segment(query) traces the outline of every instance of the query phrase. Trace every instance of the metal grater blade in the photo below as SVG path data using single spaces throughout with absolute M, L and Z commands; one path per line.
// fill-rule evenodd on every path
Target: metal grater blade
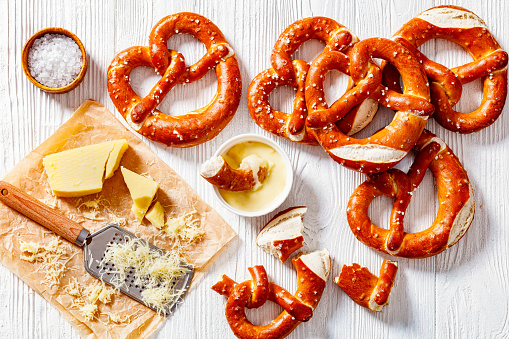
M 113 223 L 110 223 L 98 231 L 88 237 L 84 249 L 84 262 L 86 271 L 92 275 L 115 287 L 112 281 L 115 275 L 108 272 L 107 264 L 100 266 L 99 263 L 104 257 L 108 244 L 125 242 L 126 238 L 133 239 L 139 239 L 147 244 L 147 242 L 128 231 Z M 145 286 L 134 285 L 135 276 L 134 267 L 126 276 L 125 285 L 118 288 L 119 290 L 134 299 L 157 311 L 157 310 L 144 302 L 142 298 L 141 292 L 145 290 Z M 181 264 L 188 269 L 183 275 L 175 280 L 172 285 L 175 290 L 183 289 L 187 292 L 194 273 L 194 267 L 181 260 Z M 172 313 L 177 304 L 181 303 L 186 293 L 184 293 L 176 300 L 168 304 L 162 314 L 166 316 Z M 165 255 L 168 253 L 149 243 L 151 249 Z

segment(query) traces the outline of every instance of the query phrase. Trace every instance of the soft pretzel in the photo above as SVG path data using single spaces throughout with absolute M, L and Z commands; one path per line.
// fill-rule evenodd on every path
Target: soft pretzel
M 238 169 L 232 168 L 225 160 L 222 156 L 214 156 L 202 165 L 200 173 L 202 177 L 212 184 L 221 189 L 232 191 L 241 191 L 253 189 L 260 187 L 268 173 L 269 167 L 267 160 L 263 159 L 255 154 L 253 154 L 243 159 Z
M 154 27 L 150 35 L 150 47 L 131 47 L 118 54 L 108 68 L 108 91 L 115 106 L 133 129 L 152 140 L 163 143 L 168 146 L 187 147 L 198 145 L 215 137 L 228 123 L 234 115 L 240 101 L 241 91 L 241 80 L 239 67 L 233 51 L 221 32 L 211 21 L 202 16 L 192 13 L 178 13 L 164 18 Z M 206 106 L 183 115 L 175 116 L 165 115 L 156 108 L 166 94 L 178 83 L 191 83 L 201 77 L 215 66 L 218 80 L 217 92 L 212 101 Z M 191 67 L 186 67 L 183 56 L 175 51 L 168 50 L 166 46 L 167 39 L 176 33 L 189 33 L 204 43 L 207 50 L 207 54 Z M 154 67 L 163 76 L 144 99 L 133 91 L 129 82 L 131 70 L 140 66 Z
M 240 338 L 267 339 L 284 338 L 303 321 L 308 321 L 317 305 L 325 288 L 330 270 L 330 253 L 327 249 L 302 255 L 291 260 L 297 272 L 297 292 L 293 295 L 273 283 L 268 283 L 263 266 L 257 266 L 249 269 L 253 279 L 239 284 L 224 275 L 222 279 L 211 288 L 218 293 L 228 297 L 225 313 L 229 324 L 234 334 Z M 277 303 L 285 309 L 275 320 L 265 326 L 255 326 L 246 318 L 245 307 L 254 308 L 261 306 L 267 299 Z
M 463 8 L 454 6 L 439 6 L 428 9 L 408 22 L 393 36 L 393 40 L 406 46 L 422 64 L 430 81 L 431 99 L 435 107 L 434 117 L 439 124 L 449 130 L 461 133 L 470 133 L 478 131 L 492 124 L 501 115 L 507 94 L 507 69 L 508 57 L 488 29 L 484 21 L 472 12 Z M 449 40 L 461 46 L 473 57 L 474 61 L 451 69 L 430 60 L 416 48 L 430 40 L 436 38 L 441 38 Z M 479 108 L 469 113 L 460 113 L 451 108 L 461 99 L 462 85 L 483 77 L 484 86 L 482 103 Z M 399 77 L 392 67 L 387 67 L 384 72 L 394 74 L 386 76 L 390 79 L 388 86 L 394 89 L 399 89 Z
M 355 190 L 349 201 L 347 208 L 347 218 L 351 229 L 358 240 L 375 249 L 396 256 L 411 258 L 421 258 L 436 255 L 456 243 L 467 231 L 473 219 L 475 209 L 473 191 L 466 172 L 461 164 L 450 148 L 440 139 L 430 132 L 425 130 L 415 147 L 418 152 L 410 169 L 407 174 L 395 169 L 391 169 L 385 172 L 370 175 L 368 179 Z M 403 226 L 403 221 L 406 208 L 410 202 L 412 193 L 422 180 L 428 166 L 435 178 L 438 194 L 439 206 L 436 219 L 428 229 L 415 233 L 405 233 Z M 381 228 L 372 223 L 368 215 L 368 208 L 373 199 L 383 194 L 394 199 L 391 221 L 389 230 Z
M 307 207 L 303 206 L 289 208 L 278 213 L 265 225 L 259 233 L 256 239 L 256 244 L 261 248 L 267 252 L 274 255 L 279 258 L 284 263 L 292 253 L 303 246 L 304 238 L 302 234 L 304 226 L 302 221 L 307 210 Z
M 426 77 L 419 63 L 406 48 L 390 40 L 379 38 L 371 38 L 359 42 L 351 48 L 347 55 L 337 51 L 324 52 L 311 64 L 309 74 L 306 81 L 306 98 L 309 114 L 306 122 L 319 142 L 333 159 L 344 166 L 365 173 L 381 172 L 393 166 L 401 160 L 415 144 L 424 128 L 429 116 L 433 111 L 433 107 L 429 101 L 429 90 Z M 391 124 L 367 139 L 358 139 L 350 137 L 341 132 L 334 122 L 353 106 L 368 97 L 375 98 L 386 107 L 398 110 Z M 324 98 L 323 87 L 323 75 L 331 69 L 336 69 L 350 75 L 357 86 L 350 90 L 333 105 L 329 108 Z M 371 58 L 379 58 L 389 61 L 401 72 L 405 90 L 403 95 L 381 85 L 381 71 Z
M 335 278 L 335 283 L 355 302 L 361 306 L 377 312 L 382 312 L 383 307 L 388 304 L 389 298 L 398 268 L 397 262 L 384 259 L 380 271 L 380 276 L 377 277 L 369 271 L 366 267 L 362 267 L 358 264 L 354 263 L 350 266 L 344 265 L 339 276 Z
M 326 43 L 325 51 L 343 51 L 351 47 L 358 39 L 348 29 L 331 19 L 323 17 L 312 17 L 297 21 L 289 26 L 280 36 L 275 45 L 271 56 L 272 68 L 263 71 L 254 78 L 249 87 L 247 97 L 248 106 L 252 119 L 262 128 L 274 134 L 296 142 L 311 145 L 319 145 L 314 136 L 307 131 L 305 122 L 308 112 L 305 97 L 305 83 L 309 67 L 308 63 L 302 60 L 291 60 L 291 55 L 301 44 L 310 39 L 319 39 Z M 350 109 L 344 122 L 338 123 L 338 127 L 345 133 L 350 135 L 364 128 L 372 119 L 377 105 L 374 100 L 370 99 Z M 291 114 L 274 110 L 269 103 L 269 96 L 276 87 L 284 85 L 295 88 L 297 92 L 294 101 L 294 107 Z

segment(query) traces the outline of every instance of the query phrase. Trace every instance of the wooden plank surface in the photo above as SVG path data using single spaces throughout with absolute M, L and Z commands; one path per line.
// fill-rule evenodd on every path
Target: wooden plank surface
M 353 190 L 364 180 L 363 176 L 335 164 L 320 148 L 300 145 L 268 135 L 251 120 L 246 105 L 245 94 L 251 79 L 270 65 L 270 52 L 279 34 L 290 24 L 303 17 L 322 15 L 330 17 L 348 27 L 362 39 L 376 36 L 389 37 L 406 22 L 425 9 L 440 4 L 455 4 L 472 10 L 482 17 L 503 48 L 509 46 L 509 7 L 503 0 L 481 2 L 473 0 L 455 1 L 380 0 L 338 1 L 330 0 L 292 1 L 204 1 L 124 1 L 78 0 L 74 1 L 0 0 L 0 92 L 2 144 L 0 148 L 0 177 L 8 172 L 18 161 L 55 131 L 85 99 L 92 98 L 102 102 L 120 118 L 109 98 L 106 88 L 106 70 L 114 55 L 132 45 L 147 45 L 150 29 L 162 16 L 183 11 L 196 12 L 209 18 L 220 28 L 236 52 L 243 76 L 243 97 L 236 116 L 220 135 L 208 143 L 189 149 L 169 149 L 147 140 L 148 145 L 195 189 L 201 197 L 215 208 L 237 232 L 238 236 L 214 264 L 205 278 L 188 296 L 184 304 L 167 321 L 159 333 L 159 338 L 229 338 L 233 336 L 224 317 L 225 299 L 211 291 L 210 287 L 224 273 L 241 282 L 249 277 L 247 267 L 263 263 L 272 280 L 291 291 L 296 288 L 295 273 L 290 263 L 282 264 L 255 246 L 254 241 L 257 233 L 274 213 L 260 218 L 245 218 L 234 215 L 219 205 L 210 186 L 198 176 L 198 166 L 212 155 L 217 147 L 232 136 L 242 133 L 259 133 L 275 139 L 290 156 L 294 170 L 294 185 L 290 196 L 280 209 L 296 205 L 307 205 L 309 209 L 305 219 L 306 251 L 329 247 L 333 260 L 331 276 L 323 298 L 310 322 L 299 325 L 290 338 L 509 338 L 509 215 L 507 211 L 509 172 L 509 118 L 506 107 L 502 116 L 495 124 L 475 134 L 460 135 L 446 131 L 432 120 L 427 127 L 445 140 L 464 164 L 475 189 L 476 215 L 469 232 L 457 245 L 435 257 L 418 260 L 400 259 L 397 283 L 389 305 L 382 314 L 375 314 L 357 306 L 332 282 L 343 264 L 357 262 L 377 272 L 384 257 L 354 239 L 346 221 L 346 204 Z M 20 63 L 21 50 L 25 41 L 37 30 L 49 26 L 61 26 L 77 34 L 83 42 L 89 55 L 90 67 L 83 83 L 75 90 L 66 94 L 46 94 L 35 87 L 24 77 Z M 77 334 L 56 310 L 4 267 L 0 267 L 0 329 L 4 338 L 78 338 Z M 217 82 L 211 71 L 201 81 L 185 86 L 179 86 L 167 96 L 160 106 L 163 111 L 179 114 L 207 104 L 214 95 Z M 414 196 L 405 220 L 410 231 L 422 230 L 432 223 L 437 209 L 437 199 L 432 176 L 428 173 Z M 471 58 L 461 48 L 447 41 L 430 41 L 421 48 L 427 56 L 450 67 L 467 62 Z M 169 45 L 183 53 L 188 63 L 198 60 L 206 49 L 189 35 L 170 38 Z M 481 84 L 479 80 L 464 87 L 463 97 L 457 107 L 461 111 L 474 110 L 481 101 Z M 137 69 L 133 75 L 133 86 L 143 95 L 158 80 L 151 69 Z M 389 199 L 379 197 L 371 206 L 370 215 L 377 224 L 387 224 L 391 203 Z M 271 304 L 246 312 L 255 324 L 266 324 L 282 310 Z M 270 98 L 276 108 L 289 110 L 292 104 L 294 90 L 281 87 Z M 323 44 L 310 40 L 294 54 L 309 62 L 322 50 Z M 346 84 L 345 78 L 333 73 L 328 80 L 328 99 L 338 98 Z M 388 110 L 381 109 L 374 121 L 361 135 L 372 133 L 389 122 L 392 116 Z M 406 170 L 412 160 L 406 158 L 398 167 Z

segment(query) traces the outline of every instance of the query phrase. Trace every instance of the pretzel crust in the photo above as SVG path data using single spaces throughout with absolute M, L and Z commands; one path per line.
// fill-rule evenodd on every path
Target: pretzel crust
M 241 91 L 241 80 L 239 67 L 232 49 L 220 31 L 210 20 L 193 13 L 178 13 L 164 18 L 154 27 L 150 35 L 150 47 L 131 47 L 118 54 L 108 68 L 108 91 L 115 106 L 133 129 L 152 140 L 174 147 L 188 147 L 198 145 L 215 137 L 228 123 L 233 117 L 240 101 Z M 158 110 L 157 106 L 167 93 L 177 84 L 190 83 L 201 78 L 211 67 L 215 67 L 218 80 L 218 88 L 213 100 L 207 105 L 184 115 L 174 116 L 167 115 Z M 188 33 L 196 37 L 206 45 L 207 54 L 191 67 L 186 67 L 183 56 L 179 52 L 167 50 L 166 40 L 176 33 Z M 140 66 L 154 67 L 163 76 L 145 98 L 138 96 L 130 86 L 129 77 L 132 69 Z
M 297 273 L 297 292 L 293 295 L 273 283 L 266 284 L 259 279 L 250 271 L 253 279 L 238 284 L 226 276 L 212 287 L 214 291 L 227 297 L 226 316 L 233 333 L 239 338 L 268 339 L 283 338 L 290 334 L 302 321 L 307 321 L 312 317 L 312 312 L 317 306 L 325 287 L 328 276 L 328 270 L 323 278 L 319 272 L 313 271 L 313 267 L 308 266 L 302 257 L 291 259 Z M 266 299 L 277 303 L 284 308 L 283 312 L 269 324 L 262 326 L 255 326 L 246 318 L 245 307 L 253 308 L 252 297 L 253 293 L 256 289 L 269 291 Z M 326 250 L 321 252 L 313 252 L 327 261 L 325 265 L 330 268 L 330 253 Z M 264 271 L 263 266 L 257 266 L 253 269 L 263 270 L 261 277 Z M 262 291 L 256 294 L 261 295 Z
M 423 130 L 429 116 L 433 111 L 433 107 L 429 101 L 430 97 L 427 79 L 419 63 L 405 47 L 390 40 L 379 38 L 372 38 L 361 41 L 353 46 L 346 56 L 337 51 L 324 53 L 312 63 L 306 83 L 306 99 L 310 114 L 306 122 L 322 146 L 335 161 L 349 168 L 365 173 L 374 173 L 384 171 L 398 163 L 414 146 Z M 370 137 L 363 139 L 352 138 L 341 132 L 334 123 L 352 104 L 356 104 L 365 99 L 368 95 L 387 107 L 398 111 L 393 120 L 388 126 Z M 350 90 L 337 106 L 329 108 L 325 102 L 320 82 L 321 68 L 324 62 L 328 64 L 328 69 L 335 68 L 345 73 L 349 71 L 353 80 L 360 88 L 356 91 Z M 402 94 L 381 85 L 381 74 L 377 65 L 373 62 L 371 58 L 381 58 L 388 61 L 401 71 L 406 91 Z M 316 97 L 322 104 L 317 105 Z M 347 109 L 342 109 L 343 105 L 347 105 Z M 376 89 L 372 92 L 375 84 Z
M 344 265 L 339 276 L 335 278 L 335 283 L 355 302 L 361 306 L 376 312 L 382 312 L 383 307 L 388 304 L 389 298 L 398 268 L 397 262 L 384 259 L 380 271 L 380 276 L 377 277 L 369 271 L 366 267 L 362 267 L 358 264 L 354 263 L 350 266 Z
M 393 40 L 405 45 L 421 62 L 430 81 L 431 99 L 435 109 L 434 118 L 440 125 L 449 130 L 461 133 L 472 133 L 480 130 L 492 124 L 501 115 L 507 94 L 507 71 L 508 55 L 502 49 L 485 24 L 479 17 L 469 10 L 455 6 L 439 6 L 428 9 L 408 22 L 393 36 Z M 451 69 L 430 60 L 416 48 L 428 41 L 437 38 L 447 39 L 461 46 L 473 57 L 474 61 Z M 483 98 L 479 108 L 469 113 L 462 113 L 451 109 L 461 99 L 462 85 L 483 77 Z M 398 82 L 392 74 L 391 86 Z M 395 73 L 394 68 L 389 68 L 383 72 Z
M 368 246 L 391 255 L 409 258 L 422 258 L 436 255 L 456 243 L 467 231 L 473 219 L 475 209 L 473 191 L 466 172 L 461 164 L 450 148 L 440 139 L 430 132 L 425 130 L 415 147 L 418 152 L 408 174 L 392 169 L 386 172 L 368 176 L 368 179 L 355 190 L 349 201 L 347 209 L 347 218 L 351 229 L 356 238 Z M 411 193 L 421 182 L 428 166 L 435 178 L 438 194 L 439 206 L 436 219 L 428 229 L 414 233 L 405 233 L 403 227 L 403 220 L 406 208 L 410 201 Z M 381 228 L 372 223 L 368 215 L 368 209 L 371 201 L 382 194 L 394 198 L 393 210 L 391 214 L 391 224 L 389 230 Z

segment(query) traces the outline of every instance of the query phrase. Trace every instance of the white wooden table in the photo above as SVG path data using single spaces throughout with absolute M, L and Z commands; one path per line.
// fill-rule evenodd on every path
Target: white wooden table
M 427 8 L 447 2 L 405 0 L 383 1 L 222 1 L 126 1 L 80 0 L 72 1 L 0 0 L 0 95 L 2 143 L 0 150 L 0 177 L 11 170 L 16 163 L 55 131 L 85 99 L 92 98 L 103 103 L 120 118 L 106 91 L 106 69 L 117 52 L 134 45 L 147 45 L 150 29 L 163 16 L 183 11 L 196 12 L 209 18 L 222 30 L 237 54 L 243 77 L 243 97 L 235 118 L 217 138 L 203 145 L 187 149 L 168 149 L 150 141 L 146 143 L 197 191 L 201 197 L 215 208 L 237 232 L 238 236 L 212 266 L 204 280 L 187 297 L 184 304 L 167 320 L 157 337 L 164 338 L 233 338 L 224 315 L 225 300 L 209 288 L 224 273 L 240 282 L 250 277 L 246 267 L 263 264 L 272 280 L 291 291 L 296 288 L 295 273 L 290 263 L 282 264 L 255 246 L 254 239 L 259 230 L 274 214 L 258 218 L 239 217 L 222 208 L 209 185 L 198 176 L 198 166 L 210 156 L 221 143 L 235 135 L 248 132 L 269 135 L 251 120 L 246 105 L 245 92 L 252 78 L 270 65 L 270 52 L 278 36 L 288 25 L 301 18 L 320 15 L 330 17 L 347 26 L 360 37 L 389 37 L 406 22 Z M 446 131 L 432 120 L 426 126 L 445 140 L 464 164 L 475 189 L 476 215 L 469 231 L 459 243 L 440 255 L 422 260 L 399 259 L 399 273 L 390 304 L 382 314 L 375 314 L 356 305 L 332 282 L 343 264 L 361 263 L 377 274 L 384 257 L 356 240 L 346 222 L 346 204 L 353 190 L 364 180 L 363 176 L 337 165 L 318 147 L 300 145 L 272 136 L 289 154 L 294 168 L 294 188 L 281 209 L 296 205 L 309 206 L 305 221 L 306 250 L 328 248 L 332 254 L 332 273 L 323 297 L 311 321 L 302 324 L 291 334 L 290 338 L 509 338 L 509 215 L 506 204 L 509 199 L 509 106 L 505 106 L 504 113 L 495 124 L 475 134 L 460 135 Z M 20 63 L 21 49 L 27 38 L 37 30 L 49 26 L 60 26 L 78 34 L 89 55 L 90 67 L 82 85 L 68 94 L 47 94 L 32 85 L 23 74 Z M 6 338 L 77 338 L 77 334 L 56 310 L 4 267 L 0 268 L 0 334 Z M 204 105 L 212 98 L 216 85 L 215 74 L 211 72 L 199 82 L 175 89 L 160 106 L 163 111 L 179 114 Z M 509 5 L 504 1 L 458 1 L 449 2 L 472 10 L 484 19 L 502 47 L 509 47 Z M 413 199 L 405 219 L 410 231 L 426 229 L 435 218 L 437 198 L 429 172 Z M 431 41 L 421 49 L 431 58 L 451 67 L 469 61 L 471 57 L 459 47 L 447 41 Z M 196 61 L 206 49 L 189 35 L 170 38 L 169 44 L 183 53 L 188 63 Z M 464 112 L 476 109 L 481 99 L 481 84 L 479 80 L 464 88 L 464 95 L 457 107 Z M 370 209 L 372 220 L 386 226 L 392 201 L 387 198 L 377 198 Z M 279 314 L 280 308 L 271 304 L 247 313 L 255 324 L 265 324 Z M 141 69 L 134 72 L 134 85 L 143 95 L 157 79 L 152 70 Z M 290 110 L 294 90 L 283 88 L 274 92 L 270 100 L 276 108 Z M 315 40 L 305 44 L 295 55 L 310 62 L 324 46 Z M 334 73 L 330 78 L 329 100 L 339 97 L 346 83 L 343 76 Z M 387 124 L 393 116 L 388 109 L 381 109 L 363 137 Z M 398 167 L 406 170 L 412 159 L 406 159 Z

